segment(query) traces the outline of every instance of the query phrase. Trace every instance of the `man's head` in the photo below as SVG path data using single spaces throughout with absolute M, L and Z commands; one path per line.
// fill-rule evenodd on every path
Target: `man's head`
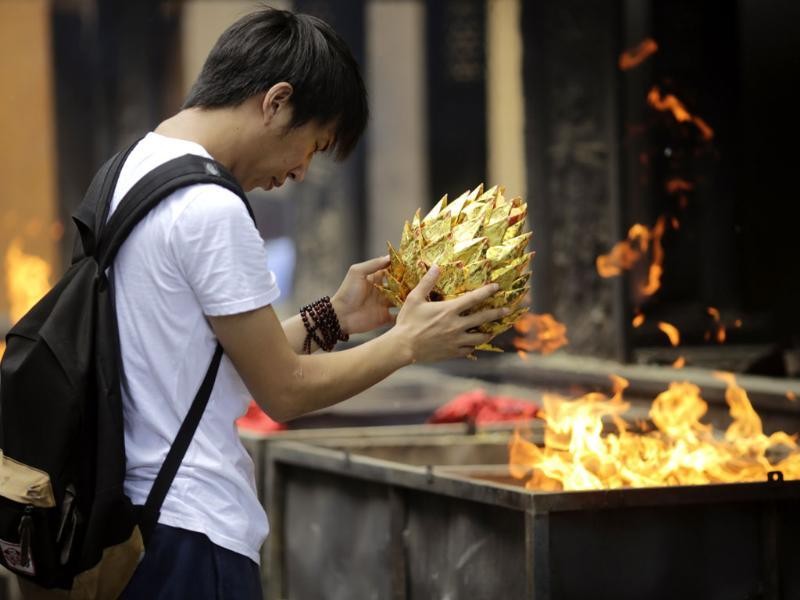
M 277 140 L 284 149 L 297 155 L 287 157 L 285 174 L 273 164 L 264 166 L 272 171 L 258 184 L 267 187 L 282 183 L 286 177 L 301 179 L 310 157 L 302 168 L 297 162 L 306 151 L 331 150 L 339 160 L 351 153 L 366 126 L 368 115 L 366 90 L 356 62 L 345 43 L 329 25 L 316 17 L 267 8 L 243 17 L 223 33 L 210 53 L 198 78 L 190 91 L 183 108 L 207 109 L 236 108 L 248 103 L 258 108 L 260 123 L 271 136 L 262 137 L 259 143 L 271 145 L 277 131 L 281 134 Z M 258 152 L 259 139 L 250 136 L 251 151 Z M 274 154 L 274 148 L 263 148 L 267 154 Z

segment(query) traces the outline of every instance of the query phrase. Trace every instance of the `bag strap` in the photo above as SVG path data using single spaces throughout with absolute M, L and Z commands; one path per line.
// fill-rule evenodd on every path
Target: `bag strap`
M 99 234 L 106 220 L 110 204 L 107 200 L 111 197 L 116 186 L 121 171 L 127 157 L 138 142 L 138 141 L 123 151 L 118 153 L 103 164 L 94 177 L 84 196 L 83 200 L 73 214 L 72 218 L 78 228 L 79 236 L 73 249 L 72 264 L 83 257 L 94 255 Z
M 160 469 L 140 514 L 139 526 L 146 546 L 159 519 L 160 509 L 183 459 L 201 419 L 210 397 L 223 354 L 222 346 L 218 343 L 207 372 L 188 412 L 169 451 L 165 460 Z
M 94 255 L 101 272 L 111 266 L 118 251 L 133 229 L 160 201 L 179 189 L 191 185 L 206 183 L 215 184 L 230 190 L 240 197 L 253 221 L 254 216 L 243 190 L 231 173 L 214 160 L 194 155 L 185 155 L 169 161 L 154 169 L 137 182 L 124 197 L 103 228 Z M 159 516 L 160 509 L 194 435 L 210 398 L 223 354 L 223 347 L 218 343 L 203 381 L 159 471 L 141 512 L 139 525 L 146 544 L 149 540 Z M 106 193 L 106 204 L 110 205 L 113 193 Z
M 164 163 L 139 180 L 124 197 L 103 228 L 98 246 L 94 255 L 102 271 L 111 265 L 117 253 L 127 237 L 142 218 L 163 199 L 179 189 L 193 184 L 208 183 L 218 185 L 236 193 L 242 200 L 251 217 L 255 220 L 252 210 L 241 187 L 234 177 L 221 165 L 214 160 L 194 155 L 185 155 Z

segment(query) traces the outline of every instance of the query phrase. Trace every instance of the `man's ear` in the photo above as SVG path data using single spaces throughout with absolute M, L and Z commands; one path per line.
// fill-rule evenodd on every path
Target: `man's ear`
M 266 91 L 262 100 L 262 116 L 265 125 L 270 123 L 281 111 L 287 109 L 293 92 L 293 86 L 287 82 L 279 82 L 271 87 Z

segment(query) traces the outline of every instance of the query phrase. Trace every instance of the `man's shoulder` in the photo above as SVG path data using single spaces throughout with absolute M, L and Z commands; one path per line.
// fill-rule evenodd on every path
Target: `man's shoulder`
M 177 191 L 173 196 L 180 214 L 179 217 L 181 222 L 210 223 L 221 220 L 240 219 L 250 220 L 249 214 L 243 201 L 237 194 L 225 187 L 211 183 L 200 183 L 190 185 Z
M 204 215 L 211 218 L 239 215 L 243 212 L 248 215 L 246 207 L 239 196 L 228 188 L 208 182 L 185 185 L 166 198 L 153 213 L 166 218 L 173 223 L 186 212 L 186 218 L 202 218 Z M 130 154 L 122 171 L 115 195 L 115 207 L 125 193 L 154 170 L 173 159 L 189 154 L 211 159 L 210 154 L 200 145 L 190 141 L 167 137 L 151 132 L 140 141 Z

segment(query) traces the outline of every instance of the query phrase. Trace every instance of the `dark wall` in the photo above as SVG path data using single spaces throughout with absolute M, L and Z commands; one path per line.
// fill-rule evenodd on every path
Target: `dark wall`
M 794 192 L 794 127 L 796 108 L 786 85 L 800 79 L 800 41 L 794 27 L 800 16 L 800 6 L 792 2 L 658 0 L 646 3 L 628 2 L 628 15 L 635 12 L 644 26 L 639 34 L 653 36 L 660 48 L 641 68 L 623 74 L 623 209 L 629 225 L 637 221 L 651 226 L 659 215 L 678 218 L 680 229 L 668 229 L 663 239 L 665 255 L 662 289 L 651 298 L 637 299 L 650 321 L 666 320 L 680 327 L 684 345 L 709 346 L 705 334 L 713 326 L 706 307 L 713 306 L 721 310 L 728 329 L 727 345 L 756 344 L 767 347 L 752 365 L 755 372 L 782 373 L 782 351 L 799 343 L 800 265 L 794 237 L 800 211 Z M 693 123 L 678 123 L 670 113 L 652 110 L 643 100 L 652 84 L 678 97 L 691 113 L 702 118 L 714 131 L 713 139 L 705 141 Z M 667 340 L 653 326 L 632 332 L 633 346 L 664 345 Z M 665 191 L 666 182 L 678 177 L 694 184 L 681 206 L 679 196 Z M 629 298 L 636 298 L 637 277 L 629 277 Z M 742 321 L 741 328 L 731 327 L 736 318 Z
M 606 356 L 615 356 L 621 344 L 614 321 L 614 283 L 599 278 L 595 269 L 595 257 L 609 248 L 617 231 L 618 208 L 615 187 L 617 124 L 617 75 L 615 70 L 620 18 L 616 3 L 589 3 L 578 0 L 567 0 L 558 2 L 522 2 L 523 72 L 524 78 L 529 216 L 536 256 L 533 263 L 533 297 L 535 312 L 550 312 L 567 325 L 570 352 Z
M 800 221 L 800 202 L 798 198 L 798 97 L 791 90 L 800 79 L 800 37 L 797 26 L 800 21 L 800 4 L 791 0 L 774 0 L 765 3 L 752 0 L 739 0 L 739 29 L 742 42 L 742 96 L 740 129 L 743 141 L 737 169 L 741 176 L 737 199 L 742 231 L 739 253 L 743 276 L 748 284 L 742 289 L 745 305 L 755 310 L 766 310 L 773 314 L 772 333 L 785 345 L 800 347 L 800 252 L 798 246 L 798 225 Z
M 781 372 L 784 349 L 800 344 L 800 264 L 795 232 L 800 215 L 795 189 L 796 102 L 788 89 L 800 76 L 800 38 L 795 31 L 800 5 L 787 0 L 766 4 L 752 0 L 695 2 L 691 0 L 622 0 L 618 3 L 524 2 L 522 8 L 529 204 L 534 248 L 534 310 L 552 312 L 568 326 L 571 352 L 631 358 L 637 348 L 669 345 L 656 323 L 662 320 L 675 324 L 682 332 L 682 344 L 716 352 L 705 333 L 714 328 L 707 307 L 720 308 L 728 331 L 727 347 L 740 344 L 766 347 L 762 358 L 754 352 L 754 372 Z M 634 222 L 652 227 L 660 216 L 675 218 L 678 228 L 668 227 L 663 237 L 664 271 L 659 292 L 649 297 L 641 295 L 647 264 L 617 279 L 599 278 L 594 260 L 623 238 Z M 647 104 L 647 94 L 655 84 L 663 95 L 672 94 L 713 129 L 713 139 L 705 139 L 696 124 L 678 122 L 671 113 L 656 110 Z M 638 68 L 622 72 L 617 65 L 619 53 L 652 36 L 660 48 Z M 690 182 L 694 189 L 682 195 L 668 192 L 667 183 L 676 177 Z M 637 306 L 649 317 L 644 327 L 635 330 L 629 323 Z M 736 318 L 743 320 L 740 329 L 732 326 Z
M 712 305 L 728 315 L 740 316 L 742 276 L 737 268 L 736 246 L 738 234 L 736 207 L 737 157 L 741 140 L 739 131 L 741 95 L 739 91 L 740 51 L 735 2 L 652 1 L 645 12 L 631 1 L 630 7 L 645 24 L 642 33 L 657 40 L 659 48 L 642 66 L 621 74 L 625 95 L 621 108 L 623 117 L 622 157 L 626 188 L 622 200 L 628 226 L 636 222 L 652 227 L 659 217 L 675 218 L 679 228 L 668 226 L 663 238 L 664 270 L 659 291 L 648 298 L 638 292 L 647 270 L 636 271 L 629 279 L 628 294 L 632 305 L 641 309 L 652 323 L 660 319 L 678 325 L 685 343 L 701 343 L 711 321 L 705 309 Z M 674 94 L 691 114 L 700 118 L 713 129 L 713 138 L 705 139 L 696 124 L 678 122 L 670 111 L 658 111 L 647 104 L 647 94 L 656 85 L 661 95 Z M 633 340 L 636 345 L 660 344 L 667 340 L 654 326 L 635 331 Z M 679 194 L 668 192 L 667 184 L 676 178 L 691 183 L 693 190 Z M 628 39 L 626 45 L 638 42 Z

